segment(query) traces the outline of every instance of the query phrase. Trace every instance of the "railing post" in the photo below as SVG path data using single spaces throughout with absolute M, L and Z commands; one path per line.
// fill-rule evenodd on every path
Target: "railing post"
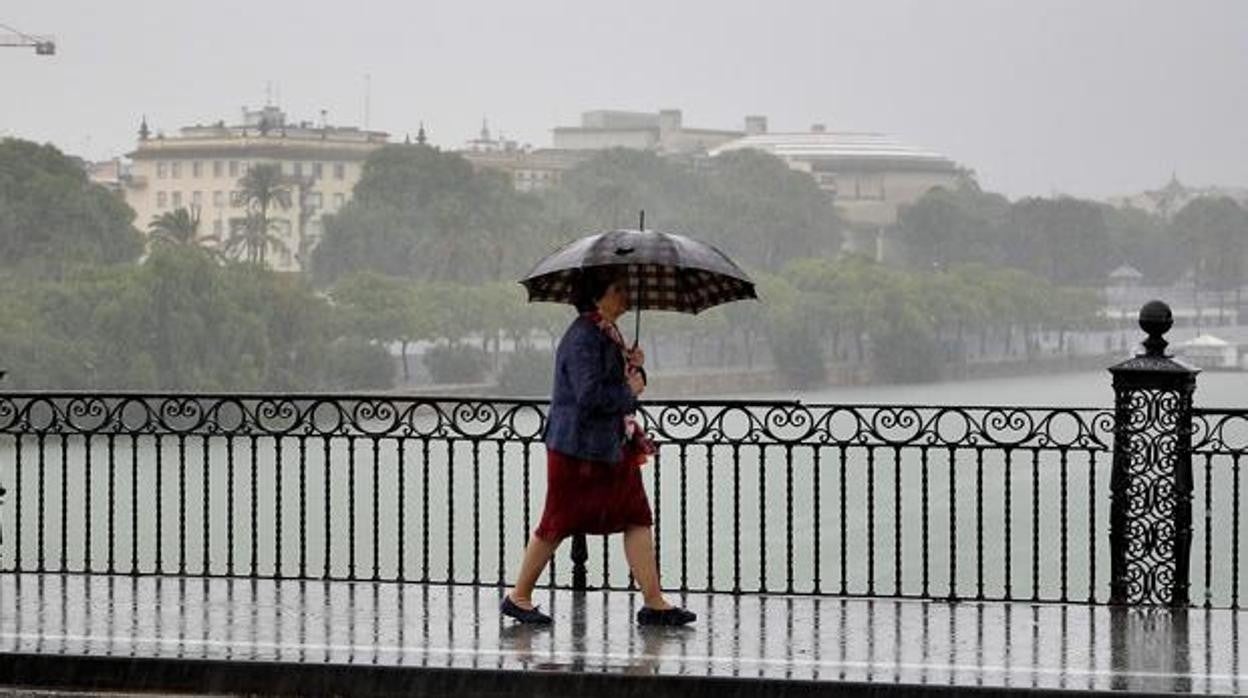
M 1164 334 L 1172 327 L 1172 312 L 1164 302 L 1154 300 L 1141 307 L 1139 324 L 1149 337 L 1143 342 L 1144 352 L 1110 368 L 1115 394 L 1115 416 L 1110 515 L 1111 604 L 1188 606 L 1189 568 L 1191 538 L 1191 466 L 1192 398 L 1199 370 L 1166 354 Z
M 577 591 L 583 591 L 587 589 L 587 573 L 586 564 L 588 557 L 587 543 L 585 535 L 580 533 L 572 535 L 571 556 L 573 565 L 572 572 L 572 588 Z

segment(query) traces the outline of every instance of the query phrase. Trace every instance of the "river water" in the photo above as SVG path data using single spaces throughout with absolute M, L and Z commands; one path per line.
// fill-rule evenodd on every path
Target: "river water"
M 403 439 L 296 437 L 233 440 L 195 437 L 47 437 L 41 454 L 35 437 L 0 437 L 0 480 L 10 491 L 0 517 L 4 540 L 0 561 L 8 569 L 16 560 L 19 505 L 22 567 L 59 566 L 127 569 L 225 573 L 329 575 L 505 583 L 513 573 L 529 529 L 536 525 L 544 495 L 544 455 L 539 444 Z M 1107 595 L 1109 455 L 1095 449 L 1038 449 L 761 446 L 666 446 L 642 474 L 656 511 L 664 583 L 669 586 L 776 591 L 974 595 L 1104 600 Z M 832 388 L 815 392 L 733 396 L 742 399 L 799 399 L 807 404 L 1004 405 L 1107 408 L 1113 403 L 1107 372 L 928 384 Z M 1248 517 L 1240 517 L 1238 541 L 1230 535 L 1237 478 L 1227 458 L 1212 472 L 1209 595 L 1218 604 L 1230 599 L 1232 543 L 1247 560 Z M 1198 406 L 1232 408 L 1248 404 L 1248 374 L 1202 374 L 1195 400 Z M 617 538 L 590 540 L 590 582 L 625 585 L 628 577 Z M 1196 596 L 1205 594 L 1203 483 L 1198 475 L 1193 575 Z M 565 545 L 553 574 L 563 583 L 569 575 Z M 1240 596 L 1248 595 L 1248 575 L 1239 575 Z

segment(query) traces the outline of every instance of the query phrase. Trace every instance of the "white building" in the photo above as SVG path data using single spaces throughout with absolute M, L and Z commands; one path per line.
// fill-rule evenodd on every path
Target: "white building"
M 251 167 L 267 163 L 280 165 L 290 184 L 293 206 L 269 211 L 284 249 L 269 251 L 268 261 L 275 270 L 299 271 L 302 259 L 321 238 L 321 215 L 338 211 L 349 199 L 367 156 L 388 142 L 387 133 L 336 126 L 306 122 L 288 123 L 281 109 L 270 106 L 257 110 L 243 110 L 241 124 L 228 126 L 224 122 L 180 128 L 176 135 L 152 134 L 145 119 L 139 131 L 139 146 L 127 156 L 133 161 L 122 190 L 127 202 L 137 213 L 135 225 L 145 232 L 154 217 L 182 207 L 199 212 L 201 236 L 214 236 L 221 241 L 227 239 L 233 226 L 246 215 L 238 183 Z

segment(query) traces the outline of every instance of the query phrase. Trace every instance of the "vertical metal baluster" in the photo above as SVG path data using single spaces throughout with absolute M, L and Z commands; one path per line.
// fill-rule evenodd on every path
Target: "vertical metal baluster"
M 357 580 L 356 551 L 356 503 L 355 499 L 356 479 L 356 445 L 354 436 L 347 436 L 348 464 L 347 482 L 348 496 L 347 508 L 348 528 L 348 578 L 352 581 Z
M 309 578 L 307 560 L 308 544 L 307 531 L 307 434 L 300 434 L 297 438 L 299 457 L 299 521 L 298 525 L 299 545 L 299 575 L 301 579 Z M 308 420 L 315 420 L 315 416 L 309 413 Z
M 523 498 L 523 519 L 524 523 L 523 538 L 523 543 L 526 547 L 532 530 L 531 513 L 531 442 L 527 440 L 522 442 L 523 450 L 522 456 L 523 464 L 522 480 Z
M 1060 464 L 1060 594 L 1061 602 L 1068 602 L 1068 527 L 1069 523 L 1068 516 L 1068 450 L 1063 448 L 1059 450 Z
M 687 541 L 687 444 L 681 443 L 679 447 L 679 512 L 680 534 L 680 567 L 681 591 L 688 590 L 687 567 L 688 550 Z
M 258 560 L 259 535 L 258 530 L 258 480 L 257 451 L 258 437 L 252 434 L 249 438 L 250 450 L 249 458 L 250 462 L 250 544 L 250 563 L 249 576 L 254 578 L 259 575 Z
M 1213 454 L 1204 454 L 1205 472 L 1204 495 L 1205 517 L 1204 540 L 1205 600 L 1204 607 L 1209 610 L 1212 606 L 1212 590 L 1213 586 L 1212 567 L 1212 462 Z
M 41 431 L 37 434 L 38 472 L 37 519 L 38 525 L 37 540 L 38 561 L 36 571 L 40 573 L 47 571 L 46 556 L 46 483 L 45 479 L 46 469 L 46 435 Z
M 233 577 L 235 573 L 235 443 L 234 436 L 226 436 L 227 471 L 226 513 L 227 559 L 227 576 Z
M 380 496 L 380 471 L 379 460 L 380 438 L 375 435 L 372 439 L 372 490 L 371 494 L 372 522 L 372 582 L 380 581 L 380 518 L 379 514 Z
M 403 582 L 407 581 L 406 568 L 406 464 L 405 450 L 406 438 L 401 436 L 397 442 L 397 470 L 398 486 L 396 506 L 397 510 L 398 526 L 398 568 L 395 581 Z M 400 620 L 400 631 L 403 625 Z
M 742 589 L 741 584 L 741 506 L 740 445 L 734 441 L 732 445 L 733 475 L 733 593 L 740 593 Z
M 1096 603 L 1096 542 L 1097 538 L 1096 525 L 1096 483 L 1097 451 L 1091 451 L 1089 455 L 1088 500 L 1089 517 L 1088 538 L 1089 566 L 1089 583 L 1088 604 Z
M 178 554 L 178 575 L 186 576 L 186 434 L 178 434 L 177 440 L 178 458 L 178 539 L 179 543 Z
M 793 594 L 793 569 L 794 565 L 793 524 L 794 515 L 793 506 L 793 473 L 792 444 L 785 444 L 786 482 L 786 573 L 786 593 Z
M 948 477 L 949 501 L 949 600 L 958 600 L 957 585 L 957 499 L 956 476 L 956 447 L 949 446 L 949 473 Z
M 767 501 L 766 488 L 766 445 L 759 445 L 759 467 L 758 472 L 759 494 L 759 543 L 760 575 L 760 592 L 767 593 L 767 554 L 768 544 L 766 532 L 766 505 Z
M 274 470 L 275 487 L 274 500 L 274 517 L 275 521 L 274 530 L 275 555 L 272 578 L 277 579 L 282 578 L 283 562 L 283 520 L 284 516 L 283 497 L 283 478 L 284 460 L 283 453 L 283 436 L 279 434 L 274 436 L 275 455 Z
M 326 434 L 322 440 L 323 461 L 322 482 L 323 494 L 323 546 L 322 575 L 323 579 L 330 579 L 332 575 L 332 557 L 331 536 L 333 515 L 332 494 L 332 437 Z
M 1231 545 L 1232 553 L 1231 567 L 1232 571 L 1232 598 L 1231 608 L 1239 610 L 1239 576 L 1240 570 L 1239 563 L 1240 541 L 1240 468 L 1241 454 L 1237 453 L 1233 456 L 1232 519 L 1232 541 Z
M 844 443 L 839 448 L 839 486 L 838 490 L 839 502 L 839 535 L 840 595 L 845 597 L 848 593 L 847 578 L 847 494 L 846 490 L 847 476 L 847 447 Z
M 817 595 L 822 594 L 821 583 L 821 532 L 822 528 L 821 507 L 821 449 L 818 445 L 812 448 L 813 466 L 813 483 L 814 487 L 812 496 L 813 502 L 813 561 L 814 567 L 813 592 Z M 818 639 L 818 629 L 816 624 L 816 639 Z
M 201 474 L 201 485 L 203 497 L 202 514 L 201 574 L 209 577 L 211 566 L 211 534 L 210 530 L 211 508 L 211 491 L 209 471 L 211 458 L 209 439 L 208 435 L 202 435 L 201 440 L 202 457 Z
M 430 545 L 429 525 L 430 519 L 430 500 L 429 496 L 430 472 L 429 458 L 430 454 L 430 448 L 429 437 L 422 437 L 422 507 L 421 511 L 422 521 L 422 572 L 421 581 L 426 583 L 430 581 L 430 561 L 429 557 Z
M 868 531 L 866 544 L 868 556 L 868 574 L 867 596 L 875 596 L 875 498 L 874 494 L 875 466 L 875 446 L 867 446 L 867 497 L 868 501 L 867 524 Z
M 903 592 L 903 583 L 902 579 L 903 565 L 902 515 L 904 510 L 902 496 L 902 455 L 899 447 L 893 450 L 895 455 L 894 474 L 894 595 L 900 596 Z M 923 518 L 921 523 L 922 539 L 922 596 L 927 597 L 927 449 L 920 446 Z
M 506 581 L 504 572 L 506 543 L 505 530 L 506 504 L 505 489 L 505 440 L 496 441 L 497 450 L 496 487 L 498 505 L 497 518 L 497 543 L 496 547 L 497 555 L 497 585 L 501 587 L 505 585 Z
M 115 472 L 116 466 L 115 459 L 116 455 L 115 444 L 116 438 L 115 434 L 109 433 L 106 438 L 108 458 L 108 519 L 107 523 L 108 539 L 108 555 L 107 574 L 116 574 L 116 558 L 115 554 L 116 538 L 115 520 L 116 510 L 116 483 Z
M 93 571 L 92 558 L 92 538 L 91 534 L 92 522 L 93 486 L 93 460 L 91 447 L 92 435 L 88 432 L 84 437 L 84 463 L 85 477 L 83 534 L 84 538 L 84 556 L 83 571 L 88 572 Z
M 84 435 L 84 463 L 85 477 L 83 534 L 84 540 L 84 557 L 83 570 L 88 573 L 93 571 L 92 556 L 92 541 L 91 530 L 92 526 L 93 482 L 93 459 L 91 447 L 92 434 L 88 433 Z
M 60 550 L 59 571 L 64 572 L 68 571 L 68 526 L 67 515 L 69 507 L 68 494 L 69 467 L 68 436 L 63 433 L 59 435 L 61 460 L 60 527 Z
M 1004 453 L 1004 464 L 1005 476 L 1004 487 L 1005 491 L 1004 504 L 1004 598 L 1008 600 L 1012 599 L 1012 581 L 1011 577 L 1012 549 L 1012 459 L 1013 449 L 1006 447 Z
M 23 525 L 22 507 L 24 487 L 22 467 L 23 463 L 22 433 L 18 433 L 14 435 L 15 453 L 15 466 L 14 495 L 15 513 L 14 536 L 14 570 L 20 572 L 25 570 L 22 553 L 23 543 Z
M 983 524 L 983 451 L 983 447 L 978 446 L 975 448 L 976 460 L 976 600 L 984 601 L 984 547 Z
M 454 439 L 447 439 L 447 469 L 448 473 L 447 482 L 447 582 L 452 584 L 455 580 L 454 567 L 455 540 L 454 535 L 454 498 L 455 464 Z
M 705 445 L 706 460 L 706 506 L 707 518 L 706 522 L 707 566 L 707 581 L 706 588 L 708 592 L 713 592 L 715 588 L 714 581 L 714 497 L 713 489 L 714 481 L 714 459 L 713 446 L 709 443 Z
M 138 540 L 138 500 L 139 496 L 138 477 L 139 464 L 138 453 L 138 435 L 133 433 L 130 436 L 131 466 L 131 525 L 130 534 L 131 544 L 130 548 L 131 556 L 131 564 L 130 573 L 135 574 L 139 573 L 138 550 L 139 545 Z
M 1032 552 L 1031 560 L 1032 582 L 1032 601 L 1039 601 L 1039 549 L 1040 541 L 1039 518 L 1039 505 L 1041 496 L 1039 489 L 1039 449 L 1032 448 L 1031 453 L 1032 475 Z
M 662 550 L 661 523 L 662 502 L 661 491 L 661 460 L 662 450 L 661 446 L 656 446 L 656 451 L 654 455 L 654 475 L 653 479 L 654 499 L 653 513 L 655 554 L 659 570 L 663 567 L 661 554 Z
M 472 582 L 475 587 L 480 583 L 481 528 L 480 523 L 480 443 L 479 439 L 471 439 L 472 465 L 472 499 L 473 573 Z
M 931 578 L 931 545 L 930 541 L 931 511 L 931 488 L 929 482 L 930 473 L 927 467 L 927 446 L 919 446 L 920 472 L 922 477 L 921 492 L 921 518 L 919 523 L 922 539 L 920 546 L 922 553 L 922 563 L 924 576 L 920 596 L 927 598 L 931 596 L 927 592 Z M 900 461 L 901 455 L 900 449 L 896 454 Z M 901 516 L 901 512 L 897 512 L 897 516 Z
M 155 510 L 155 572 L 162 575 L 164 571 L 163 560 L 163 501 L 164 497 L 163 480 L 163 448 L 162 435 L 157 433 L 154 440 L 156 453 L 155 464 L 156 475 Z

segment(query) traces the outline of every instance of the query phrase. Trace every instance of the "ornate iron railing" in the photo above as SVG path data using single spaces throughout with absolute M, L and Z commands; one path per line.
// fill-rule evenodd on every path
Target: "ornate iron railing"
M 0 485 L 10 490 L 0 520 L 4 534 L 0 570 L 406 581 L 506 585 L 545 497 L 542 401 L 297 395 L 275 396 L 84 394 L 0 394 Z M 646 403 L 642 418 L 661 448 L 642 473 L 654 507 L 657 542 L 665 586 L 680 590 L 1105 603 L 1109 598 L 1109 494 L 1114 413 L 1102 409 L 864 405 L 807 405 L 787 402 L 657 401 Z M 1244 414 L 1201 411 L 1196 451 L 1205 472 L 1194 499 L 1235 519 L 1206 518 L 1196 532 L 1195 550 L 1204 550 L 1204 571 L 1193 570 L 1193 599 L 1216 606 L 1239 604 L 1239 446 L 1225 446 Z M 623 559 L 604 538 L 594 538 L 555 562 L 545 583 L 558 587 L 627 588 L 631 582 Z
M 1192 594 L 1192 603 L 1206 607 L 1241 607 L 1241 599 L 1248 596 L 1248 583 L 1239 566 L 1248 537 L 1248 518 L 1240 515 L 1244 473 L 1240 463 L 1248 458 L 1248 410 L 1195 409 L 1193 414 L 1192 467 L 1196 487 L 1193 498 L 1194 550 L 1201 561 L 1192 565 L 1193 579 L 1202 583 L 1194 588 L 1204 592 Z

